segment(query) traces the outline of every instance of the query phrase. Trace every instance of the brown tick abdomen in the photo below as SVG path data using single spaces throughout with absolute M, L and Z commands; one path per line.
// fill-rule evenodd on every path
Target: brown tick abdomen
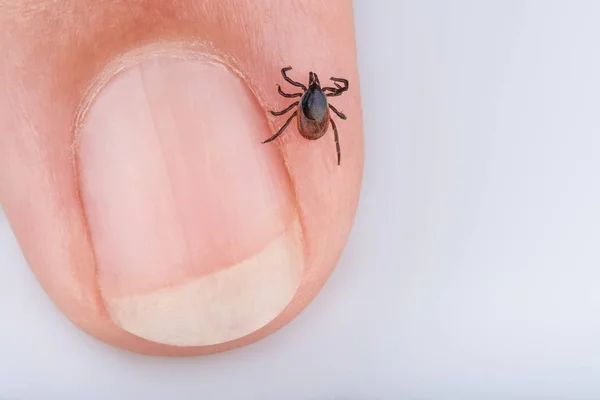
M 305 138 L 311 140 L 315 140 L 320 138 L 327 132 L 329 121 L 329 114 L 327 111 L 324 115 L 320 120 L 312 120 L 306 117 L 300 107 L 298 111 L 297 125 L 299 133 Z

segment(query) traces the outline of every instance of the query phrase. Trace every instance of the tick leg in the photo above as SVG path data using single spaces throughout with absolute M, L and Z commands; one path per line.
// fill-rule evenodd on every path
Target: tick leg
M 304 94 L 300 93 L 296 93 L 290 94 L 283 92 L 280 85 L 276 85 L 278 86 L 278 93 L 282 96 L 288 98 L 300 97 Z
M 329 106 L 334 113 L 339 117 L 344 120 L 346 120 L 346 116 L 341 112 L 336 109 L 333 105 L 329 104 Z
M 334 83 L 334 85 L 337 87 L 323 87 L 322 90 L 325 91 L 331 91 L 336 92 L 342 90 L 342 92 L 344 88 L 340 85 L 338 83 Z
M 288 71 L 292 69 L 291 65 L 287 67 L 283 68 L 281 71 L 283 78 L 289 83 L 297 87 L 299 87 L 303 89 L 305 91 L 307 90 L 306 86 L 301 83 L 293 81 L 292 79 L 287 76 L 286 71 Z
M 326 87 L 321 90 L 326 91 L 330 91 L 331 93 L 326 94 L 326 96 L 331 97 L 340 96 L 343 92 L 347 91 L 349 87 L 348 80 L 339 78 L 331 77 L 330 79 L 334 82 L 335 88 L 331 87 Z M 344 86 L 342 86 L 337 82 L 340 82 L 344 84 Z
M 299 104 L 298 100 L 297 102 L 295 102 L 285 109 L 281 111 L 278 112 L 274 111 L 270 111 L 271 114 L 275 116 L 283 115 Z
M 338 88 L 339 88 L 344 91 L 347 91 L 349 87 L 349 83 L 348 80 L 340 78 L 331 77 L 330 80 L 332 80 Z M 339 82 L 343 84 L 345 86 L 342 88 L 341 89 L 337 83 L 337 82 Z
M 336 146 L 337 158 L 338 166 L 340 165 L 341 155 L 340 147 L 339 142 L 339 138 L 337 128 L 335 122 L 334 123 L 333 119 L 330 119 L 332 127 L 334 131 L 334 137 Z
M 264 144 L 272 141 L 276 139 L 288 126 L 294 117 L 296 117 L 297 113 L 297 111 L 294 111 L 294 112 L 281 128 L 280 128 L 278 132 L 268 139 L 262 142 Z
M 327 89 L 331 91 L 331 93 L 326 93 L 326 96 L 329 97 L 334 97 L 342 95 L 347 89 L 343 88 L 337 88 L 339 89 L 331 88 L 327 87 L 322 89 L 325 93 L 325 89 Z
M 323 86 L 322 91 L 328 91 L 337 92 L 343 89 L 339 84 L 335 83 L 334 83 L 336 87 L 324 87 Z
M 333 87 L 323 87 L 322 90 L 325 91 L 331 91 L 335 92 L 339 91 L 343 91 L 346 89 L 340 85 L 336 82 L 334 82 L 335 88 Z

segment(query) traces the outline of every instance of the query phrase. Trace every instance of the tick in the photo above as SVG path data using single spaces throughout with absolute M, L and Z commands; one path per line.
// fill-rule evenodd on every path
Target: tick
M 302 89 L 303 93 L 292 93 L 290 94 L 283 92 L 280 85 L 278 85 L 278 93 L 282 96 L 288 98 L 302 98 L 281 111 L 270 111 L 271 115 L 278 116 L 283 115 L 294 109 L 293 113 L 276 133 L 262 143 L 267 143 L 272 141 L 281 135 L 295 117 L 297 117 L 297 127 L 300 135 L 309 140 L 316 140 L 324 136 L 328 129 L 329 123 L 333 129 L 337 155 L 337 163 L 340 165 L 341 156 L 338 133 L 336 125 L 330 115 L 329 110 L 333 111 L 339 118 L 346 120 L 346 116 L 329 103 L 327 98 L 339 96 L 344 92 L 348 90 L 349 85 L 348 80 L 334 77 L 329 78 L 336 87 L 321 87 L 317 74 L 309 71 L 309 79 L 308 88 L 303 84 L 295 81 L 289 78 L 286 73 L 293 68 L 289 66 L 281 69 L 281 74 L 286 81 L 294 86 Z

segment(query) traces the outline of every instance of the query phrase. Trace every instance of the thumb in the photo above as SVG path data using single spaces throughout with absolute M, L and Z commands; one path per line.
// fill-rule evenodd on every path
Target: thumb
M 0 107 L 0 200 L 29 265 L 53 301 L 81 330 L 118 347 L 151 354 L 188 355 L 210 353 L 248 344 L 277 330 L 299 313 L 314 297 L 332 271 L 350 232 L 360 189 L 363 147 L 351 1 L 339 1 L 333 6 L 321 1 L 287 2 L 227 1 L 208 1 L 193 9 L 181 1 L 157 2 L 154 8 L 139 7 L 131 2 L 52 4 L 29 13 L 27 19 L 11 19 L 0 14 L 0 24 L 6 28 L 0 39 Z M 304 140 L 293 125 L 273 143 L 261 144 L 286 121 L 267 112 L 283 110 L 293 101 L 277 94 L 276 84 L 286 85 L 279 70 L 291 63 L 296 81 L 317 70 L 322 78 L 332 76 L 349 79 L 351 90 L 335 99 L 335 107 L 349 117 L 338 124 L 343 165 L 337 166 L 335 141 L 331 130 L 320 140 Z

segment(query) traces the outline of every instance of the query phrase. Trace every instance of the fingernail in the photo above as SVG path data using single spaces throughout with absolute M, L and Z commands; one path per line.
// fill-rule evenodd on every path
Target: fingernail
M 268 324 L 288 305 L 297 290 L 304 268 L 301 234 L 290 185 L 283 163 L 274 146 L 261 145 L 260 141 L 270 133 L 264 114 L 244 82 L 226 67 L 216 62 L 203 59 L 165 58 L 148 59 L 128 68 L 105 85 L 92 103 L 84 118 L 79 138 L 78 159 L 82 200 L 96 258 L 98 286 L 110 317 L 124 330 L 150 341 L 178 346 L 195 346 L 219 344 L 245 336 Z

